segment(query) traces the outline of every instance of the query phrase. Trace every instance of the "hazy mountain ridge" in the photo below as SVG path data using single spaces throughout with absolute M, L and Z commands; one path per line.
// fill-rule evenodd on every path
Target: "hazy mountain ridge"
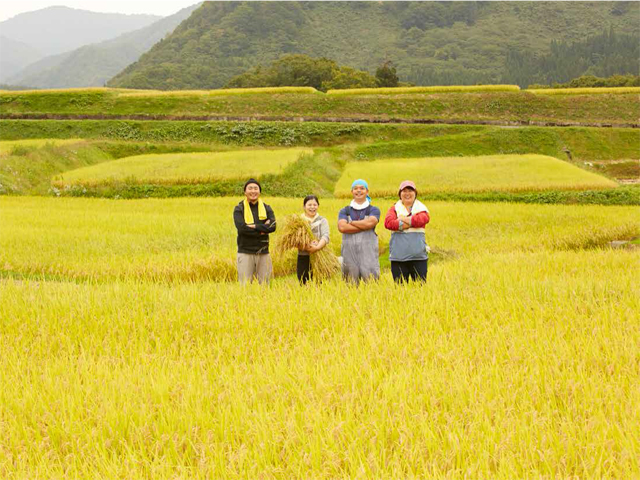
M 640 4 L 628 2 L 291 2 L 207 2 L 169 36 L 109 82 L 109 86 L 167 89 L 220 88 L 233 76 L 259 64 L 265 65 L 286 53 L 301 53 L 332 58 L 339 63 L 372 72 L 385 60 L 393 60 L 402 79 L 418 84 L 443 83 L 495 83 L 502 77 L 508 50 L 519 49 L 545 54 L 549 51 L 551 41 L 578 41 L 612 26 L 619 32 L 640 34 L 640 27 L 637 22 Z
M 37 88 L 62 88 L 100 86 L 128 65 L 135 61 L 146 51 L 172 31 L 200 5 L 196 4 L 181 10 L 175 14 L 161 19 L 143 28 L 123 34 L 115 38 L 99 43 L 83 46 L 70 52 L 47 57 L 30 65 L 8 80 L 9 84 L 31 86 Z
M 0 36 L 0 82 L 16 73 L 21 69 L 23 65 L 30 63 L 40 58 L 42 54 L 33 47 L 25 43 L 8 38 L 4 36 Z
M 15 57 L 6 62 L 12 67 L 0 70 L 0 79 L 3 81 L 28 65 L 46 56 L 60 54 L 91 43 L 104 41 L 130 31 L 145 27 L 163 17 L 152 15 L 129 15 L 113 13 L 100 13 L 59 6 L 56 6 L 17 15 L 0 23 L 0 35 L 7 39 L 30 47 L 36 54 L 26 55 L 9 53 L 13 50 L 2 47 L 3 64 L 6 54 Z

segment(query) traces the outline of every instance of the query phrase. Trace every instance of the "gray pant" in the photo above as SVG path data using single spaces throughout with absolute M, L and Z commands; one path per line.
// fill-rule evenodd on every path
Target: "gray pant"
M 269 254 L 253 254 L 237 253 L 237 261 L 238 279 L 241 284 L 245 284 L 251 282 L 255 279 L 261 284 L 268 283 L 272 275 L 272 262 Z
M 380 276 L 378 238 L 373 229 L 361 232 L 352 234 L 343 234 L 342 248 L 341 251 L 343 259 L 342 269 L 345 280 L 358 284 L 362 280 L 377 280 Z

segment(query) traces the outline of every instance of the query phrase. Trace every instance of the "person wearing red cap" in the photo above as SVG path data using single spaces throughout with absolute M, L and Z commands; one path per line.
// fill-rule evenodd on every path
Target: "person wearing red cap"
M 427 276 L 428 250 L 425 238 L 425 226 L 430 220 L 429 212 L 426 206 L 417 200 L 417 190 L 413 181 L 405 180 L 399 185 L 399 200 L 388 211 L 385 218 L 385 228 L 392 231 L 389 247 L 389 256 L 393 278 L 398 283 L 413 280 L 425 281 Z

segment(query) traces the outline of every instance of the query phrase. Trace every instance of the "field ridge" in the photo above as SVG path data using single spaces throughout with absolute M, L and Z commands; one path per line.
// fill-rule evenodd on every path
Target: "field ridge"
M 222 115 L 158 115 L 144 114 L 122 115 L 86 114 L 0 114 L 0 120 L 115 120 L 154 121 L 213 121 L 254 122 L 258 121 L 269 122 L 279 122 L 302 123 L 306 122 L 323 123 L 363 123 L 386 124 L 467 125 L 505 126 L 574 127 L 615 128 L 640 128 L 640 122 L 597 122 L 563 121 L 515 120 L 503 120 L 433 119 L 397 117 L 383 118 L 371 116 L 367 117 L 331 117 L 289 116 L 244 116 Z

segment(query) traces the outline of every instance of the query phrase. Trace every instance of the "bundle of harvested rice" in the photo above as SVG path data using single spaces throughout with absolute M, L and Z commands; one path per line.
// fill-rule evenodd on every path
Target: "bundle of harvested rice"
M 285 223 L 283 228 L 282 233 L 277 242 L 276 248 L 282 253 L 287 250 L 294 249 L 305 249 L 310 245 L 314 237 L 308 222 L 303 219 L 300 215 L 291 215 L 285 219 Z
M 339 272 L 340 272 L 341 268 L 338 258 L 332 251 L 327 248 L 323 248 L 317 252 L 311 254 L 310 258 L 312 274 L 312 279 L 316 281 L 320 281 L 331 278 Z
M 292 215 L 285 220 L 281 235 L 278 240 L 276 246 L 278 252 L 281 253 L 291 249 L 306 249 L 311 243 L 315 239 L 311 230 L 309 223 L 299 215 Z M 327 248 L 323 249 L 310 255 L 311 268 L 313 280 L 320 281 L 330 278 L 340 271 L 340 264 L 337 256 Z

